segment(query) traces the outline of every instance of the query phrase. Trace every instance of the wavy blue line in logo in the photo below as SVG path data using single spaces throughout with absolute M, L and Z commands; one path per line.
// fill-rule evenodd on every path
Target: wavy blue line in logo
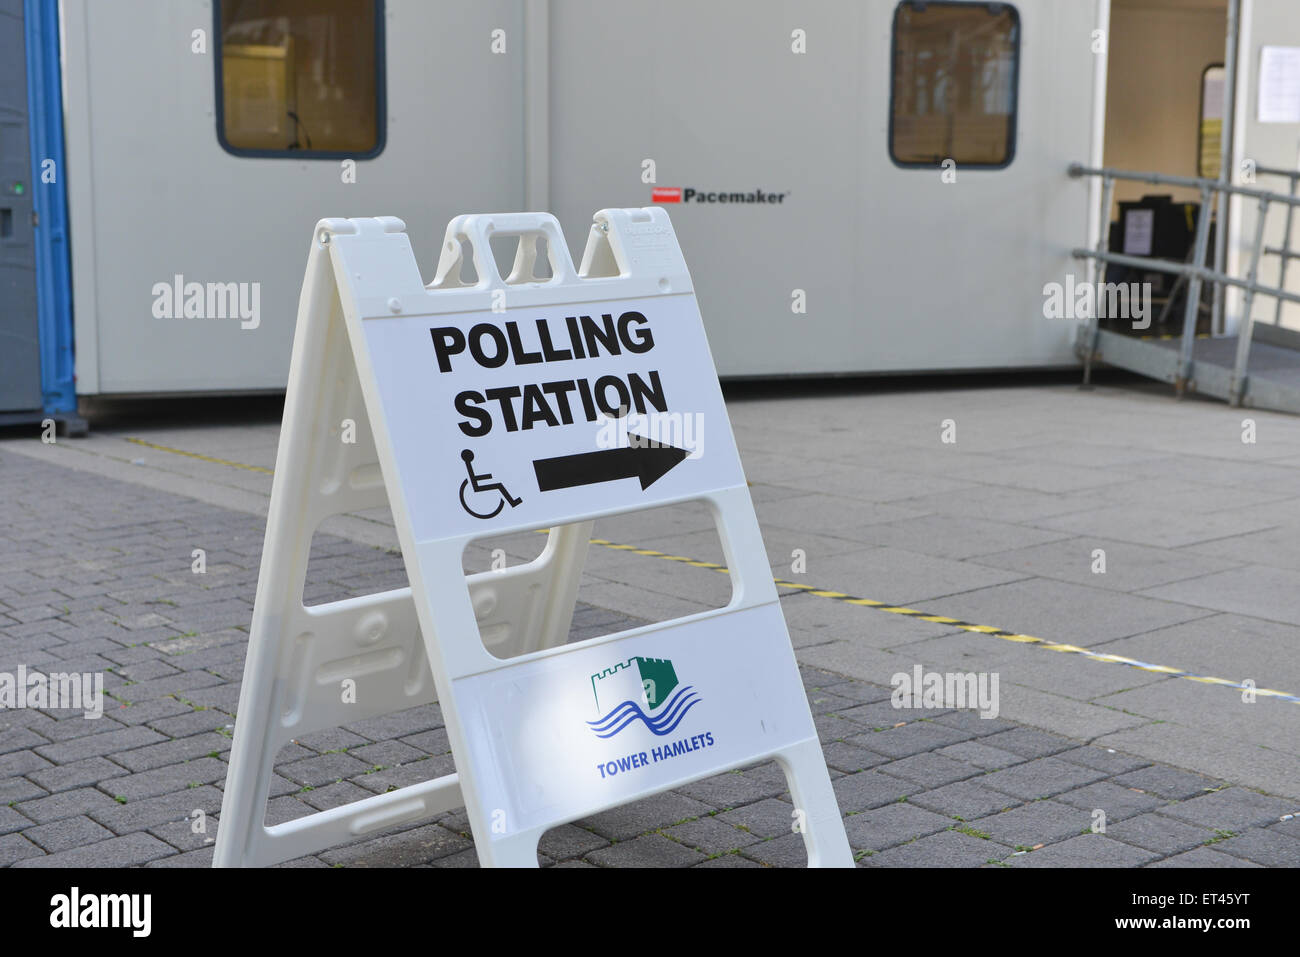
M 639 719 L 654 735 L 661 736 L 669 734 L 679 725 L 688 711 L 702 700 L 691 686 L 685 686 L 676 692 L 657 715 L 649 715 L 634 701 L 626 699 L 598 720 L 587 722 L 598 737 L 608 739 Z

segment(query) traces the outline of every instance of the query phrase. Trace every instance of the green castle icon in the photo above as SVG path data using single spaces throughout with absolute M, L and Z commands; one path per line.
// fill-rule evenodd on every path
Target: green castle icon
M 670 659 L 658 659 L 635 656 L 591 676 L 592 688 L 598 710 L 602 715 L 624 701 L 632 701 L 653 710 L 666 700 L 679 683 L 673 664 Z

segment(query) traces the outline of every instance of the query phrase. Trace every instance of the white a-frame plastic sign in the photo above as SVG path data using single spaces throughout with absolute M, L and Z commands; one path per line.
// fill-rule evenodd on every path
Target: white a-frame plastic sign
M 425 287 L 400 219 L 325 219 L 316 227 L 302 296 L 255 611 L 214 860 L 217 866 L 269 864 L 464 805 L 482 865 L 536 867 L 538 839 L 552 827 L 720 772 L 772 758 L 785 770 L 793 798 L 792 830 L 803 833 L 811 866 L 852 866 L 852 858 L 796 664 L 685 263 L 665 210 L 605 209 L 595 216 L 580 270 L 575 270 L 556 219 L 546 213 L 457 216 L 448 226 L 435 279 Z M 565 645 L 593 519 L 695 499 L 711 505 L 734 586 L 725 608 Z M 264 821 L 275 753 L 296 736 L 435 700 L 445 720 L 457 773 L 270 827 Z M 390 504 L 411 588 L 307 608 L 301 602 L 311 533 L 325 516 L 377 506 Z M 478 537 L 550 528 L 540 558 L 515 568 L 465 577 L 461 554 Z M 667 444 L 645 424 L 695 416 L 697 447 Z M 519 237 L 514 269 L 502 280 L 489 243 L 494 236 Z M 534 278 L 537 242 L 544 238 L 552 276 Z M 339 424 L 349 417 L 368 441 L 340 443 Z M 460 277 L 467 245 L 478 279 L 467 285 Z

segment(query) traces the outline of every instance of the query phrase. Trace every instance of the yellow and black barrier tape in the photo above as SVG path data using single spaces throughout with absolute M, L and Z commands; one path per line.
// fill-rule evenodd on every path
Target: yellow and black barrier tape
M 1255 695 L 1300 704 L 1300 696 L 1265 688 L 1254 688 L 1242 682 L 1196 674 L 1180 669 L 1098 651 L 1071 644 L 1050 641 L 1045 639 L 872 599 L 858 597 L 830 589 L 776 578 L 774 582 L 778 588 L 794 589 L 815 596 L 847 604 L 910 617 L 970 632 L 1066 654 L 1076 654 L 1095 661 L 1124 665 L 1145 671 L 1198 682 L 1244 690 L 1251 689 Z M 729 574 L 729 569 L 721 564 L 600 539 L 591 539 L 590 544 L 643 556 L 676 562 Z

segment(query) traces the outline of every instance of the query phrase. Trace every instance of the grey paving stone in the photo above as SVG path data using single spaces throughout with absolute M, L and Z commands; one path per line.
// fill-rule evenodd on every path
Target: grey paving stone
M 538 848 L 539 852 L 554 860 L 561 860 L 581 857 L 591 851 L 607 846 L 610 842 L 606 839 L 589 831 L 571 824 L 567 824 L 550 829 L 540 838 Z
M 41 756 L 56 764 L 65 764 L 87 758 L 100 756 L 157 743 L 166 740 L 161 734 L 145 727 L 131 727 L 99 733 L 95 733 L 54 744 L 40 746 L 36 750 Z M 70 719 L 92 726 L 100 722 L 81 719 Z
M 1215 843 L 1212 849 L 1243 858 L 1268 867 L 1300 868 L 1300 841 L 1272 831 L 1251 828 L 1233 838 Z
M 148 771 L 206 756 L 220 755 L 229 751 L 232 743 L 230 738 L 212 731 L 113 754 L 113 761 L 135 772 Z
M 451 754 L 436 756 L 428 756 L 420 760 L 379 771 L 372 771 L 368 768 L 362 773 L 351 777 L 352 782 L 375 793 L 381 793 L 415 784 L 422 783 L 455 772 L 455 766 Z
M 438 704 L 433 704 L 373 718 L 345 725 L 346 729 L 375 741 L 400 738 L 421 732 L 443 727 L 444 723 Z
M 851 849 L 878 851 L 947 829 L 953 823 L 950 818 L 907 803 L 896 803 L 850 816 L 845 819 L 845 828 Z
M 1106 833 L 1109 837 L 1164 855 L 1171 855 L 1200 846 L 1215 836 L 1213 831 L 1174 820 L 1155 813 L 1147 813 L 1112 824 L 1108 823 Z
M 1027 758 L 1045 757 L 1075 748 L 1077 743 L 1061 736 L 1026 728 L 1016 728 L 982 738 L 979 743 L 1011 752 Z
M 585 859 L 598 866 L 611 867 L 686 867 L 703 861 L 706 855 L 669 839 L 659 834 L 646 834 L 628 841 L 624 841 L 593 851 Z
M 809 859 L 802 834 L 788 833 L 788 834 L 744 847 L 738 852 L 745 857 L 771 867 L 806 867 Z
M 931 752 L 915 755 L 883 765 L 879 769 L 882 773 L 901 778 L 923 789 L 936 788 L 985 773 L 981 769 L 954 758 Z
M 863 704 L 867 704 L 888 701 L 892 695 L 892 688 L 851 679 L 838 682 L 828 687 L 836 695 Z
M 438 868 L 478 868 L 479 864 L 476 850 L 470 849 L 430 861 L 427 866 Z M 552 866 L 567 866 L 575 864 L 585 867 L 592 866 L 579 861 L 571 861 Z M 539 863 L 542 858 L 539 854 Z
M 930 724 L 938 717 L 951 713 L 943 709 L 925 709 L 895 708 L 889 700 L 847 708 L 837 713 L 838 716 L 861 725 L 867 729 L 884 731 L 893 728 L 900 723 L 907 724 L 919 722 Z M 974 737 L 974 733 L 963 733 L 952 737 L 946 744 Z M 942 725 L 950 731 L 958 730 Z
M 33 820 L 11 807 L 0 807 L 0 835 L 25 830 L 31 826 Z
M 147 723 L 151 728 L 171 738 L 183 737 L 209 731 L 224 730 L 228 732 L 233 729 L 233 718 L 228 714 L 212 709 L 192 710 L 186 705 L 186 710 L 172 717 L 151 720 Z
M 973 736 L 982 737 L 1017 728 L 1015 724 L 1000 718 L 990 718 L 982 717 L 977 711 L 969 710 L 957 710 L 936 716 L 933 720 L 937 723 L 961 730 L 970 732 Z
M 725 808 L 735 807 L 778 795 L 786 790 L 785 784 L 772 784 L 750 776 L 741 771 L 732 771 L 681 786 L 675 789 L 680 793 L 714 807 Z
M 291 742 L 284 745 L 277 751 L 273 762 L 276 767 L 290 764 L 297 761 L 317 757 L 318 753 L 297 743 Z
M 760 839 L 770 839 L 794 832 L 793 828 L 796 821 L 795 810 L 791 803 L 775 799 L 767 799 L 753 804 L 719 813 L 714 819 L 727 825 L 741 829 Z
M 449 753 L 451 749 L 448 735 L 444 727 L 404 737 L 400 742 L 430 754 L 439 755 Z
M 1104 773 L 1049 757 L 1035 759 L 1006 769 L 992 772 L 979 779 L 981 784 L 1027 801 L 1059 794 L 1105 778 Z
M 1300 839 L 1300 814 L 1290 814 L 1282 816 L 1278 823 L 1267 826 L 1269 830 L 1277 832 L 1296 839 Z
M 693 866 L 699 868 L 760 868 L 764 866 L 756 861 L 744 857 L 737 853 L 730 853 L 707 859 Z
M 824 758 L 829 768 L 850 774 L 884 764 L 888 759 L 867 749 L 840 741 L 833 741 L 822 746 Z M 782 782 L 783 790 L 786 785 Z
M 638 835 L 706 815 L 713 810 L 711 806 L 685 796 L 671 792 L 665 792 L 574 822 L 579 826 L 614 841 L 623 842 Z
M 1159 813 L 1191 823 L 1217 830 L 1239 831 L 1249 827 L 1258 827 L 1277 822 L 1282 814 L 1294 812 L 1294 802 L 1262 795 L 1242 788 L 1232 787 L 1161 808 Z
M 36 822 L 42 824 L 116 806 L 114 799 L 101 791 L 91 788 L 82 788 L 62 792 L 45 797 L 19 803 L 16 807 L 26 816 Z
M 1091 817 L 1081 810 L 1048 800 L 1032 802 L 1013 809 L 988 816 L 970 822 L 973 827 L 995 840 L 1012 847 L 1033 847 L 1080 834 L 1081 830 L 1091 824 Z
M 1017 798 L 984 786 L 979 779 L 961 781 L 909 796 L 908 803 L 963 821 L 970 821 L 1017 806 L 1021 803 Z
M 730 852 L 760 841 L 761 837 L 751 831 L 743 830 L 715 817 L 703 817 L 696 820 L 665 829 L 662 833 L 666 836 L 695 849 L 708 856 L 726 855 Z
M 121 804 L 105 796 L 105 802 L 97 802 L 86 814 L 119 835 L 141 830 L 171 821 L 187 819 L 193 810 L 201 809 L 210 817 L 219 813 L 223 793 L 215 787 L 208 786 L 194 789 L 187 789 L 170 794 Z
M 0 837 L 0 867 L 6 867 L 24 859 L 42 856 L 46 853 L 19 833 L 10 833 Z
M 52 766 L 50 762 L 31 751 L 18 751 L 0 756 L 0 778 L 24 775 L 47 768 Z
M 45 856 L 28 858 L 15 863 L 14 867 L 47 867 L 70 868 L 118 867 L 136 866 L 177 853 L 175 849 L 151 835 L 143 833 L 135 833 Z
M 972 740 L 940 748 L 933 753 L 956 759 L 984 770 L 997 770 L 1028 761 L 1026 757 L 1002 749 L 989 746 L 976 740 Z
M 113 838 L 115 834 L 87 817 L 78 816 L 43 825 L 28 827 L 23 833 L 24 837 L 36 844 L 49 853 L 55 853 Z
M 333 728 L 312 733 L 296 739 L 296 743 L 318 753 L 348 749 L 366 745 L 371 743 L 370 739 L 343 728 Z
M 296 794 L 303 789 L 295 782 L 289 781 L 288 779 L 273 773 L 271 777 L 269 792 L 269 796 L 273 798 L 285 795 Z M 217 781 L 215 783 L 224 787 L 224 781 Z
M 185 691 L 185 698 L 200 707 L 218 710 L 231 714 L 235 713 L 238 706 L 239 686 L 232 682 L 202 688 Z
M 1263 866 L 1204 846 L 1187 852 L 1159 860 L 1146 866 L 1153 868 L 1250 868 Z
M 1008 858 L 1007 863 L 1014 867 L 1086 868 L 1091 867 L 1136 867 L 1157 859 L 1159 854 L 1118 841 L 1101 834 L 1090 833 L 1080 835 L 1029 853 Z
M 1089 810 L 1099 809 L 1105 811 L 1107 825 L 1154 809 L 1165 803 L 1155 797 L 1105 781 L 1098 782 L 1056 795 L 1055 800 L 1079 808 Z
M 861 734 L 869 729 L 861 723 L 846 718 L 839 714 L 825 714 L 814 716 L 814 722 L 820 741 L 824 744 L 831 743 Z
M 918 786 L 873 769 L 838 778 L 832 784 L 842 814 L 850 814 L 882 806 L 919 791 Z
M 1218 786 L 1222 783 L 1201 775 L 1162 766 L 1154 765 L 1145 768 L 1119 775 L 1114 778 L 1114 783 L 1127 787 L 1134 787 L 1166 800 L 1183 800 L 1200 795 Z
M 185 788 L 194 788 L 225 780 L 227 769 L 226 764 L 218 759 L 205 757 L 118 778 L 112 779 L 111 788 L 115 797 L 124 797 L 129 801 L 142 799 L 170 793 Z
M 1149 766 L 1149 762 L 1109 749 L 1090 746 L 1084 746 L 1054 754 L 1058 759 L 1092 768 L 1110 775 L 1116 775 L 1131 772 Z
M 34 714 L 28 719 L 24 719 L 28 728 L 54 743 L 73 741 L 75 739 L 108 734 L 109 732 L 126 730 L 127 726 L 115 720 L 107 712 L 100 719 L 87 719 L 82 715 L 55 717 L 44 714 Z M 56 756 L 49 758 L 57 763 L 68 759 L 62 756 Z
M 370 765 L 386 768 L 428 758 L 428 753 L 398 741 L 386 741 L 355 747 L 349 750 L 349 755 Z
M 203 671 L 183 672 L 163 678 L 120 686 L 115 690 L 114 695 L 120 700 L 138 704 L 148 702 L 154 699 L 175 694 L 190 700 L 198 700 L 197 693 L 202 689 L 222 683 L 221 678 Z
M 861 746 L 890 758 L 902 758 L 954 744 L 969 738 L 969 733 L 930 722 L 913 722 L 901 727 L 869 732 L 847 739 L 849 743 Z
M 863 865 L 870 867 L 971 867 L 983 865 L 991 859 L 1002 860 L 1009 853 L 1004 846 L 954 830 L 946 830 L 863 857 Z
M 268 802 L 265 821 L 268 826 L 274 826 L 298 819 L 314 813 L 314 809 L 301 800 L 297 794 L 274 797 Z
M 156 721 L 190 712 L 190 706 L 173 698 L 163 697 L 127 707 L 114 708 L 113 719 L 127 726 L 136 726 L 142 724 L 151 724 Z
M 832 690 L 825 690 L 815 689 L 809 691 L 807 695 L 810 710 L 814 715 L 841 711 L 847 708 L 859 707 L 863 702 L 834 694 Z
M 49 743 L 47 739 L 28 727 L 11 727 L 0 731 L 0 753 L 12 753 L 28 748 L 35 747 Z
M 326 810 L 374 796 L 373 792 L 364 789 L 349 781 L 342 781 L 311 790 L 298 795 L 300 800 L 318 810 Z
M 18 803 L 45 796 L 47 791 L 26 778 L 19 777 L 0 780 L 0 804 Z
M 301 785 L 313 787 L 322 786 L 346 778 L 351 778 L 371 770 L 372 766 L 345 753 L 317 754 L 317 756 L 277 766 L 276 772 Z
M 215 846 L 209 846 L 204 848 L 171 855 L 154 860 L 145 865 L 148 868 L 200 868 L 207 869 L 212 867 Z
M 150 829 L 149 832 L 178 850 L 184 852 L 200 849 L 214 844 L 217 831 L 217 820 L 205 817 L 196 818 L 162 824 Z M 196 826 L 201 826 L 202 830 L 196 830 Z

